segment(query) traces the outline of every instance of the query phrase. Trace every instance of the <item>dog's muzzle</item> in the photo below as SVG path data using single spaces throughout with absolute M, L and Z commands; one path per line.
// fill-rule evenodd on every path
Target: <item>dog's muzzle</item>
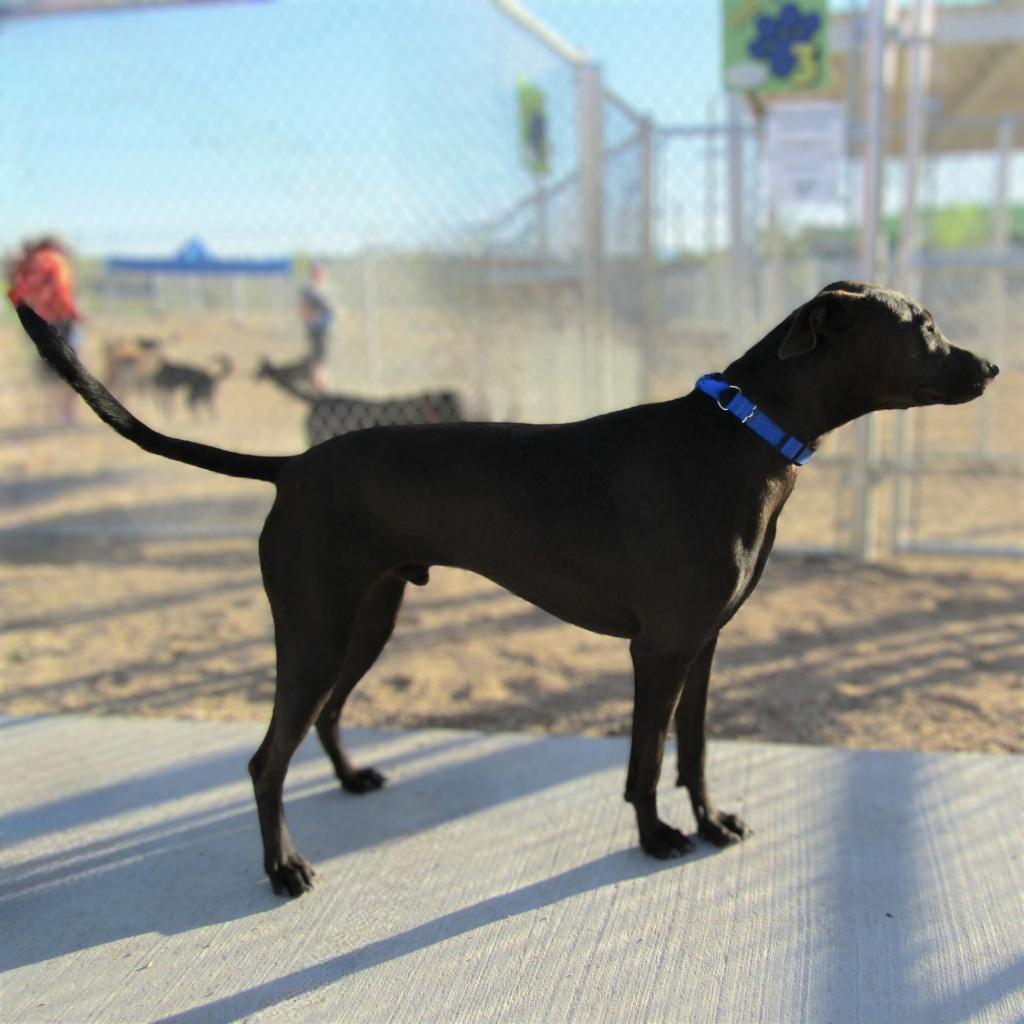
M 971 360 L 974 365 L 966 372 L 962 366 L 950 382 L 936 382 L 923 385 L 914 391 L 914 402 L 919 405 L 950 404 L 961 404 L 974 400 L 983 394 L 987 386 L 1001 372 L 997 365 L 986 360 L 971 356 Z

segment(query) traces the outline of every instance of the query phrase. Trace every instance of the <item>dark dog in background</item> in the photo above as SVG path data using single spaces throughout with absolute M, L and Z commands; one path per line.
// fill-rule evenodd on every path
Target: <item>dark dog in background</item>
M 160 403 L 167 412 L 171 411 L 173 394 L 180 392 L 193 415 L 197 414 L 202 407 L 211 414 L 216 411 L 215 405 L 216 393 L 220 383 L 233 371 L 233 362 L 225 355 L 211 357 L 218 367 L 214 372 L 194 365 L 173 362 L 161 357 L 157 368 L 150 378 L 150 383 Z
M 305 399 L 325 392 L 323 364 L 312 356 L 308 356 L 296 362 L 283 364 L 272 364 L 266 358 L 262 359 L 255 375 L 257 379 L 266 378 L 271 379 L 289 392 Z
M 843 280 L 825 288 L 725 369 L 684 397 L 564 424 L 472 423 L 385 427 L 355 431 L 288 458 L 246 455 L 169 437 L 139 422 L 94 379 L 56 332 L 23 304 L 18 315 L 41 353 L 107 424 L 144 450 L 222 474 L 274 483 L 278 491 L 260 538 L 260 564 L 275 626 L 277 677 L 274 708 L 267 734 L 250 762 L 268 876 L 275 890 L 298 896 L 312 885 L 313 869 L 293 844 L 283 817 L 283 786 L 290 759 L 313 724 L 345 791 L 367 793 L 385 782 L 379 771 L 352 765 L 341 743 L 339 720 L 348 695 L 375 661 L 391 635 L 407 583 L 425 584 L 433 564 L 478 572 L 567 622 L 629 641 L 634 673 L 634 711 L 625 797 L 634 806 L 641 847 L 656 858 L 676 857 L 694 847 L 689 838 L 658 816 L 656 789 L 670 722 L 676 720 L 678 784 L 687 788 L 700 835 L 719 846 L 737 842 L 749 833 L 739 816 L 716 809 L 705 782 L 705 712 L 711 665 L 720 632 L 755 589 L 774 543 L 778 517 L 793 490 L 802 464 L 828 432 L 870 411 L 967 402 L 979 397 L 999 371 L 993 364 L 947 342 L 923 307 L 890 290 Z
M 290 395 L 306 403 L 308 408 L 305 426 L 308 443 L 313 446 L 350 431 L 376 426 L 406 425 L 462 422 L 464 418 L 461 399 L 454 391 L 425 392 L 392 399 L 375 401 L 342 394 L 324 394 L 312 393 L 297 385 L 287 366 L 280 369 L 264 359 L 256 372 L 256 379 L 268 379 Z
M 171 412 L 173 396 L 179 392 L 194 415 L 202 408 L 214 413 L 217 387 L 234 369 L 229 357 L 223 355 L 212 357 L 218 368 L 212 371 L 199 366 L 169 360 L 164 354 L 166 342 L 152 337 L 106 339 L 103 347 L 103 380 L 112 393 L 126 397 L 132 394 L 153 393 L 164 412 Z

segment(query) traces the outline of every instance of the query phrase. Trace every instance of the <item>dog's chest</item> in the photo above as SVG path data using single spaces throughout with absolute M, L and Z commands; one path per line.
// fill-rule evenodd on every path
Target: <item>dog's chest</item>
M 735 613 L 757 585 L 774 544 L 779 516 L 793 488 L 794 478 L 790 475 L 782 478 L 771 478 L 759 489 L 747 496 L 745 513 L 737 516 L 734 523 L 732 556 L 734 585 L 726 611 L 730 616 Z

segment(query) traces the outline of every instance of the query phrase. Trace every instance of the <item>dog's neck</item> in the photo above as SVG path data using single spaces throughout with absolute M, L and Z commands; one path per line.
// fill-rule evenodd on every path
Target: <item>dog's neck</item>
M 861 414 L 849 407 L 849 396 L 834 393 L 822 378 L 813 352 L 784 360 L 779 357 L 779 350 L 791 324 L 791 317 L 786 319 L 755 345 L 726 368 L 723 375 L 728 383 L 741 389 L 744 395 L 787 432 L 815 448 L 829 432 Z

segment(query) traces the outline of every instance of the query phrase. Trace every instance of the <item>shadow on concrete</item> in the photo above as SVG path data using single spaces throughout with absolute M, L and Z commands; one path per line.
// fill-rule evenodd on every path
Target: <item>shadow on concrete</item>
M 986 976 L 977 978 L 971 952 L 962 945 L 967 922 L 936 914 L 934 894 L 948 886 L 949 862 L 938 852 L 944 845 L 937 835 L 955 835 L 976 848 L 993 840 L 976 823 L 986 819 L 991 802 L 1000 798 L 990 787 L 949 786 L 949 776 L 967 782 L 964 762 L 937 755 L 889 751 L 862 752 L 843 759 L 837 766 L 838 804 L 829 810 L 831 857 L 823 859 L 813 884 L 826 887 L 832 893 L 827 903 L 845 923 L 841 929 L 824 920 L 808 930 L 820 937 L 813 949 L 805 948 L 800 957 L 829 967 L 816 972 L 808 994 L 807 1019 L 948 1022 L 980 1019 L 986 1009 L 1018 992 L 1024 977 L 1024 960 Z M 946 961 L 947 969 L 959 975 L 941 993 L 936 991 L 934 975 L 917 968 L 938 958 Z M 967 890 L 979 891 L 987 884 L 972 858 L 958 859 L 955 869 L 967 878 Z M 858 964 L 865 959 L 865 943 L 872 944 L 871 959 L 879 966 L 867 991 Z M 960 912 L 966 919 L 973 912 L 965 907 Z M 821 935 L 828 935 L 827 947 L 822 949 Z M 884 834 L 884 847 L 873 837 Z M 991 962 L 987 950 L 981 961 Z
M 443 915 L 395 935 L 343 953 L 325 962 L 307 967 L 159 1021 L 155 1024 L 198 1024 L 211 1021 L 236 1021 L 359 972 L 447 941 L 453 938 L 519 915 L 549 907 L 576 896 L 627 880 L 652 875 L 663 870 L 679 870 L 719 851 L 703 842 L 698 849 L 680 861 L 658 862 L 644 855 L 639 849 L 621 850 L 600 857 L 554 876 Z
M 19 942 L 0 945 L 0 970 L 7 970 L 148 932 L 172 934 L 259 914 L 280 906 L 282 898 L 273 895 L 263 873 L 257 819 L 248 787 L 237 790 L 251 749 L 239 747 L 14 814 L 3 820 L 5 845 L 16 848 L 18 842 L 232 786 L 231 798 L 132 830 L 23 861 L 0 874 L 0 909 L 7 927 L 22 936 Z M 550 740 L 523 737 L 520 743 L 408 775 L 392 774 L 402 762 L 481 742 L 479 735 L 437 739 L 402 756 L 382 759 L 378 766 L 392 777 L 384 790 L 361 798 L 343 794 L 326 768 L 317 781 L 286 786 L 285 800 L 290 830 L 303 852 L 316 864 L 404 836 L 610 768 L 625 769 L 625 744 L 585 744 L 571 761 L 560 757 L 557 769 L 545 767 Z M 346 957 L 296 981 L 285 977 L 252 997 L 252 1009 L 292 994 L 296 985 L 315 984 L 445 937 L 566 897 L 591 886 L 657 870 L 658 865 L 637 851 L 628 851 L 453 915 L 439 926 L 424 927 Z M 306 740 L 294 763 L 323 758 L 314 740 Z M 362 742 L 357 734 L 350 745 L 358 764 Z

